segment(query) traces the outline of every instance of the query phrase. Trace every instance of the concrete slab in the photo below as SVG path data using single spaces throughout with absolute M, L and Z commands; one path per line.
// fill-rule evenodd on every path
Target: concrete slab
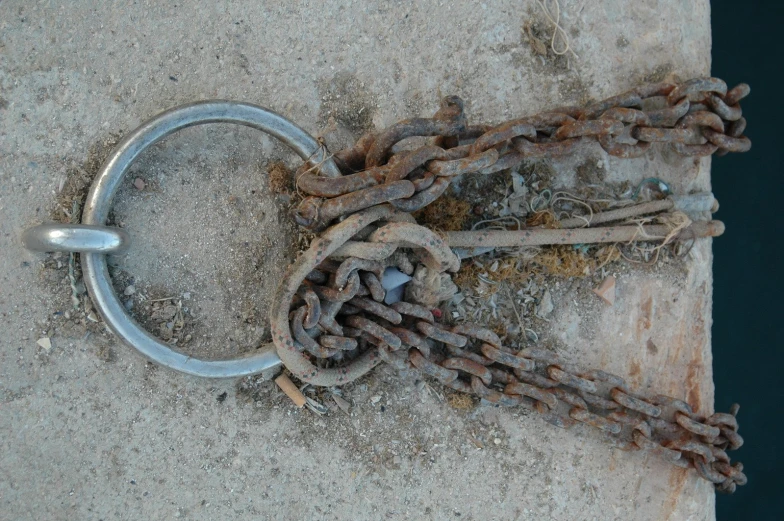
M 521 27 L 528 21 L 547 27 L 536 2 L 419 2 L 415 5 L 356 2 L 291 2 L 208 4 L 189 1 L 104 4 L 4 2 L 0 5 L 0 311 L 4 323 L 0 347 L 0 511 L 4 519 L 247 519 L 714 519 L 714 493 L 711 484 L 649 457 L 615 451 L 587 430 L 560 431 L 526 412 L 483 408 L 465 412 L 442 403 L 437 389 L 398 380 L 391 370 L 383 368 L 344 391 L 355 406 L 350 416 L 335 408 L 324 418 L 293 408 L 272 383 L 199 380 L 153 367 L 71 308 L 66 260 L 29 253 L 19 243 L 21 229 L 47 219 L 63 189 L 94 172 L 113 140 L 161 110 L 198 99 L 227 98 L 255 102 L 280 112 L 315 134 L 334 118 L 352 133 L 435 112 L 441 94 L 462 95 L 473 122 L 495 122 L 565 104 L 585 103 L 670 74 L 682 79 L 710 73 L 709 2 L 672 0 L 658 3 L 561 1 L 562 22 L 577 56 L 537 55 Z M 161 298 L 190 292 L 199 319 L 192 327 L 192 352 L 216 356 L 246 351 L 264 340 L 267 300 L 293 247 L 281 201 L 268 196 L 267 165 L 276 160 L 294 162 L 281 146 L 250 131 L 219 126 L 185 131 L 155 148 L 134 169 L 146 184 L 142 193 L 128 181 L 118 198 L 114 214 L 138 240 L 122 266 L 142 289 Z M 707 414 L 713 403 L 710 344 L 711 242 L 703 240 L 677 267 L 617 268 L 617 302 L 612 308 L 590 304 L 590 288 L 575 282 L 553 294 L 555 309 L 549 336 L 572 361 L 626 375 L 640 388 L 686 397 Z M 607 182 L 636 182 L 656 174 L 680 191 L 709 189 L 709 160 L 683 159 L 659 148 L 637 161 L 608 159 L 597 147 L 595 154 L 552 163 L 562 186 L 574 185 L 578 165 L 601 161 Z M 36 342 L 51 337 L 49 350 Z

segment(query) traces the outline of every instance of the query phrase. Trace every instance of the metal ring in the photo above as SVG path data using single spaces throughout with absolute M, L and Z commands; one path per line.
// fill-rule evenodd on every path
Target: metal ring
M 164 112 L 143 124 L 120 142 L 95 179 L 88 194 L 82 217 L 84 225 L 104 226 L 114 197 L 130 165 L 144 150 L 165 137 L 183 128 L 210 123 L 230 123 L 248 126 L 276 137 L 292 149 L 305 161 L 319 165 L 323 175 L 336 178 L 340 173 L 333 160 L 313 137 L 286 118 L 267 109 L 251 104 L 219 100 L 213 100 L 184 105 Z M 173 350 L 136 324 L 124 308 L 112 287 L 105 255 L 98 253 L 85 253 L 82 258 L 85 283 L 95 306 L 111 330 L 123 341 L 158 364 L 192 375 L 213 378 L 230 378 L 255 374 L 280 366 L 281 362 L 272 343 L 248 356 L 233 359 L 209 361 L 200 360 Z
M 126 252 L 130 245 L 130 237 L 127 232 L 119 228 L 111 227 L 53 223 L 39 225 L 25 230 L 22 236 L 22 242 L 27 249 L 38 252 L 68 252 L 118 254 Z

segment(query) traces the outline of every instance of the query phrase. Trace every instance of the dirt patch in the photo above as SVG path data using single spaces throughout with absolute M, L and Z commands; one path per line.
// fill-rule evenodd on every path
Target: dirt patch
M 319 114 L 319 125 L 323 127 L 328 125 L 329 118 L 333 118 L 342 125 L 358 136 L 373 127 L 373 117 L 377 109 L 378 103 L 377 98 L 364 82 L 351 73 L 345 72 L 339 72 L 330 81 L 319 86 L 321 103 Z
M 270 341 L 267 312 L 274 290 L 302 240 L 288 216 L 292 182 L 289 164 L 296 161 L 286 149 L 272 140 L 258 147 L 258 134 L 244 128 L 219 126 L 185 130 L 146 151 L 132 167 L 117 195 L 109 223 L 120 226 L 131 234 L 133 245 L 128 255 L 108 258 L 114 289 L 130 315 L 148 331 L 176 349 L 204 358 L 224 358 L 248 351 Z M 105 328 L 83 285 L 79 255 L 49 254 L 42 267 L 41 280 L 50 288 L 56 309 L 49 329 L 71 336 L 106 336 Z M 86 193 L 119 136 L 113 136 L 92 148 L 85 164 L 70 169 L 49 215 L 59 222 L 79 222 Z M 96 357 L 111 363 L 116 358 L 109 346 L 96 344 Z

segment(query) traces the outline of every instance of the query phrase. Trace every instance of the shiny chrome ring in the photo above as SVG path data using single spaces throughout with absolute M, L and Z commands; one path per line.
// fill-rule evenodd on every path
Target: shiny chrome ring
M 39 225 L 25 230 L 22 236 L 22 242 L 27 249 L 38 252 L 68 252 L 118 254 L 126 252 L 130 245 L 130 237 L 127 232 L 119 228 L 113 227 L 53 223 Z
M 334 162 L 314 138 L 302 129 L 282 116 L 259 106 L 231 101 L 214 100 L 194 103 L 174 108 L 160 114 L 139 127 L 119 143 L 93 182 L 85 204 L 82 219 L 85 225 L 104 226 L 114 197 L 130 165 L 148 147 L 174 132 L 192 126 L 210 123 L 232 123 L 256 128 L 281 140 L 307 162 L 320 165 L 321 172 L 331 178 L 341 175 Z M 107 267 L 106 255 L 99 253 L 86 253 L 81 256 L 85 283 L 95 306 L 111 330 L 122 340 L 153 361 L 175 370 L 197 376 L 216 378 L 239 377 L 259 373 L 279 366 L 281 362 L 272 343 L 247 356 L 233 359 L 209 361 L 196 359 L 176 351 L 152 336 L 133 321 L 113 290 Z

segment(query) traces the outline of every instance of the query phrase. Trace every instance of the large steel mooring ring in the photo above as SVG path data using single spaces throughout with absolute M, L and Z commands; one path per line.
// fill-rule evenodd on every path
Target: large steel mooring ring
M 143 124 L 120 142 L 95 179 L 88 194 L 82 217 L 82 223 L 89 226 L 104 227 L 113 199 L 131 164 L 145 149 L 174 132 L 192 126 L 210 123 L 230 123 L 248 126 L 276 137 L 297 153 L 306 162 L 318 165 L 323 176 L 336 177 L 341 175 L 333 160 L 312 136 L 281 115 L 256 105 L 229 101 L 213 100 L 184 105 L 164 112 Z M 141 328 L 129 315 L 113 290 L 104 253 L 88 252 L 81 255 L 85 283 L 95 306 L 110 329 L 123 341 L 154 362 L 178 371 L 197 376 L 215 378 L 239 377 L 258 373 L 279 366 L 281 362 L 272 343 L 247 356 L 233 359 L 208 361 L 197 359 L 174 350 Z

